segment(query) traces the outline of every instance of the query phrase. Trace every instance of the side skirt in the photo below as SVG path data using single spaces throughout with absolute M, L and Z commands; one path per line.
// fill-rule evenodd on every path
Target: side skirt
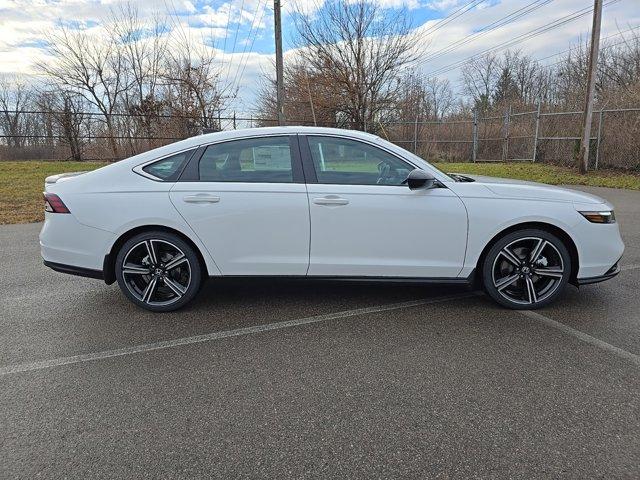
M 394 277 L 352 276 L 276 276 L 228 275 L 208 277 L 217 281 L 246 279 L 249 280 L 256 280 L 260 279 L 267 280 L 272 279 L 286 281 L 307 281 L 330 282 L 369 283 L 388 283 L 411 284 L 445 284 L 467 286 L 473 286 L 475 283 L 475 272 L 473 272 L 466 278 L 416 277 Z
M 339 282 L 362 283 L 387 283 L 410 284 L 435 284 L 469 286 L 474 286 L 475 282 L 475 270 L 466 278 L 430 277 L 386 277 L 382 276 L 378 277 L 370 276 L 307 276 L 303 275 L 295 276 L 268 276 L 240 275 L 210 276 L 209 278 L 218 281 L 229 281 L 246 279 L 247 280 L 272 280 L 295 281 Z M 96 270 L 51 262 L 44 260 L 44 265 L 58 272 L 79 276 L 103 280 L 108 284 L 113 283 L 108 271 L 106 274 L 101 270 Z

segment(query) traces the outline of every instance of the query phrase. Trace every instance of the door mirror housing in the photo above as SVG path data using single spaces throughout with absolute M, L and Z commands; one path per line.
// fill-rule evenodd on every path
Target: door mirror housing
M 407 184 L 411 190 L 424 189 L 430 189 L 434 187 L 436 183 L 435 177 L 430 173 L 426 171 L 418 169 L 413 169 L 409 174 L 403 184 Z

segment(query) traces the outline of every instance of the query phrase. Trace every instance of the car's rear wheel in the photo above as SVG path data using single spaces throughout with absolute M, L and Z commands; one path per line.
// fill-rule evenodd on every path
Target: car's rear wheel
M 565 245 L 558 237 L 546 231 L 537 229 L 524 229 L 509 234 L 499 239 L 491 248 L 484 259 L 482 266 L 483 283 L 488 294 L 501 305 L 514 309 L 536 309 L 552 303 L 566 286 L 571 274 L 571 258 Z
M 121 289 L 132 302 L 145 309 L 157 312 L 171 311 L 180 308 L 193 299 L 201 286 L 202 272 L 197 254 L 191 246 L 177 235 L 160 231 L 151 231 L 134 236 L 123 244 L 117 255 L 115 269 L 117 281 Z

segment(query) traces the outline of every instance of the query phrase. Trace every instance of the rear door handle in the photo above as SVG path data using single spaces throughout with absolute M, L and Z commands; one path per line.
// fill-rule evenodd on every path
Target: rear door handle
M 220 201 L 220 197 L 214 195 L 203 193 L 198 194 L 185 196 L 183 200 L 188 203 L 217 203 Z
M 325 205 L 329 206 L 336 205 L 336 206 L 349 204 L 349 200 L 343 198 L 336 195 L 328 195 L 324 197 L 313 198 L 313 203 L 319 205 Z

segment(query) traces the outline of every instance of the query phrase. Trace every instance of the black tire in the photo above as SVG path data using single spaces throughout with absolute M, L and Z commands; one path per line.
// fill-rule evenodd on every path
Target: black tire
M 523 229 L 509 234 L 497 240 L 487 253 L 481 265 L 483 284 L 486 292 L 500 305 L 513 309 L 535 309 L 543 307 L 553 302 L 564 289 L 569 280 L 572 268 L 571 257 L 564 243 L 556 236 L 544 230 L 536 229 Z
M 135 304 L 145 309 L 156 312 L 166 312 L 179 309 L 192 300 L 198 292 L 202 283 L 202 268 L 198 256 L 192 247 L 176 234 L 160 231 L 149 231 L 134 236 L 123 244 L 116 257 L 115 270 L 117 282 L 124 294 Z

